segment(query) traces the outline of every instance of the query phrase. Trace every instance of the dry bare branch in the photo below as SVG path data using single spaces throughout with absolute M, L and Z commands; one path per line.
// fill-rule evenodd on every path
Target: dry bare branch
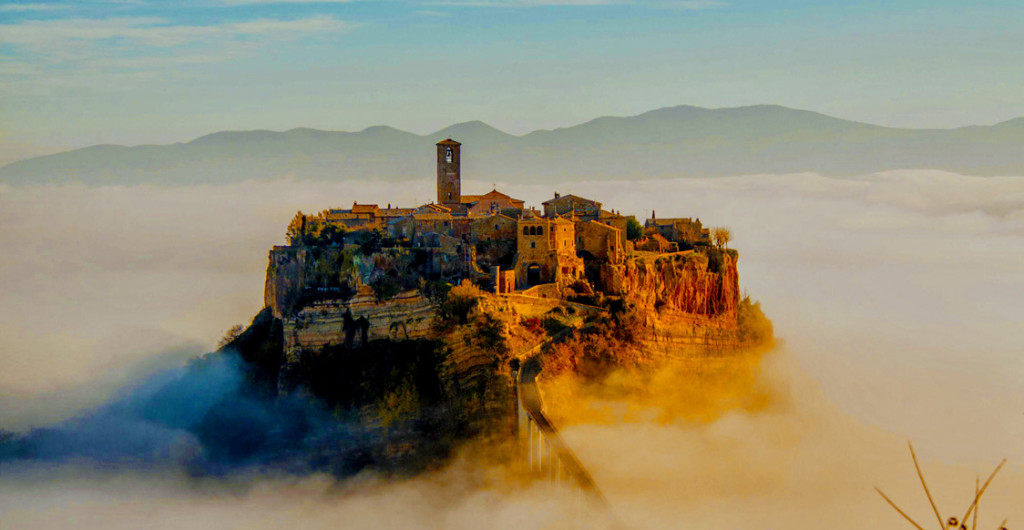
M 980 510 L 980 500 L 974 511 L 974 514 L 972 526 L 972 530 L 977 530 L 977 525 L 978 513 Z M 976 475 L 976 497 L 978 497 L 980 484 L 980 477 Z
M 911 453 L 914 465 L 929 502 L 940 525 L 940 530 L 944 530 L 945 526 L 943 524 L 942 518 L 934 502 L 922 473 L 911 442 L 908 440 L 908 446 Z
M 874 489 L 901 515 L 908 521 L 913 525 L 920 530 L 925 530 L 904 512 L 891 500 L 877 487 Z
M 967 512 L 961 520 L 965 522 L 974 510 L 981 497 L 995 476 L 1006 462 L 1004 458 L 994 470 L 981 489 L 977 494 L 974 500 L 968 509 Z

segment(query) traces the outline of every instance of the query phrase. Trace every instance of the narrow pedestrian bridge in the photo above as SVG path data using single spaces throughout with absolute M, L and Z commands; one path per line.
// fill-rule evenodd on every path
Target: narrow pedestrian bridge
M 517 389 L 518 394 L 517 430 L 522 452 L 531 473 L 538 477 L 570 492 L 579 528 L 622 528 L 615 518 L 606 499 L 592 477 L 543 412 L 543 404 L 536 380 L 541 371 L 540 361 L 535 357 L 523 364 L 518 376 Z

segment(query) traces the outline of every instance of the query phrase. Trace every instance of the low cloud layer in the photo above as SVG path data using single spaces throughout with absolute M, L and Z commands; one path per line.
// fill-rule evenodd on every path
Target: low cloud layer
M 758 381 L 780 397 L 771 408 L 728 412 L 715 422 L 584 423 L 567 428 L 566 436 L 624 520 L 638 528 L 725 527 L 854 528 L 905 524 L 870 489 L 880 485 L 924 524 L 932 517 L 915 478 L 903 441 L 913 438 L 940 506 L 965 511 L 976 473 L 986 474 L 1004 456 L 1011 460 L 993 485 L 982 511 L 983 528 L 1024 516 L 1013 500 L 1024 494 L 1024 396 L 1019 389 L 1024 341 L 1020 318 L 1024 278 L 1024 180 L 970 177 L 932 172 L 899 172 L 840 180 L 809 175 L 753 176 L 707 180 L 581 183 L 556 188 L 601 200 L 605 206 L 643 217 L 698 216 L 706 225 L 731 227 L 740 256 L 740 282 L 773 320 L 780 347 L 766 358 Z M 297 209 L 313 211 L 354 201 L 405 204 L 431 197 L 430 180 L 400 186 L 277 182 L 189 188 L 60 188 L 0 189 L 0 244 L 11 250 L 0 263 L 0 347 L 6 366 L 0 374 L 0 428 L 20 430 L 49 423 L 102 404 L 120 386 L 211 348 L 230 325 L 245 322 L 260 309 L 267 248 L 283 241 L 283 228 Z M 0 480 L 0 511 L 27 527 L 46 527 L 77 519 L 105 527 L 130 527 L 143 516 L 134 506 L 143 505 L 169 528 L 213 520 L 255 525 L 325 527 L 349 517 L 357 527 L 464 526 L 491 522 L 490 527 L 558 527 L 560 505 L 532 489 L 508 491 L 481 470 L 456 469 L 398 485 L 329 485 L 321 478 L 255 480 L 231 492 L 172 476 L 79 474 L 44 468 Z M 499 185 L 499 189 L 536 205 L 552 196 L 550 187 Z M 438 502 L 435 491 L 451 493 L 454 503 Z M 466 183 L 468 194 L 486 185 Z

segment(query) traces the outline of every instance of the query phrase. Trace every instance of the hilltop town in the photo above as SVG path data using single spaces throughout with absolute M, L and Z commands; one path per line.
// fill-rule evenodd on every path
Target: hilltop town
M 542 203 L 543 211 L 525 207 L 525 202 L 495 190 L 481 195 L 462 194 L 461 143 L 448 139 L 437 143 L 437 201 L 414 207 L 354 203 L 350 209 L 329 209 L 314 215 L 298 213 L 287 229 L 288 246 L 274 247 L 270 261 L 283 263 L 302 248 L 359 246 L 364 249 L 416 249 L 424 253 L 415 267 L 420 278 L 457 284 L 466 279 L 494 294 L 526 293 L 557 298 L 574 285 L 610 294 L 617 294 L 621 287 L 613 284 L 605 269 L 609 266 L 620 266 L 632 255 L 686 253 L 711 248 L 711 233 L 698 219 L 652 217 L 641 226 L 634 217 L 604 208 L 601 202 L 575 195 L 554 193 L 553 198 Z M 301 290 L 288 293 L 305 299 L 326 298 L 352 292 L 358 285 L 328 280 L 303 284 Z M 284 307 L 293 307 L 295 302 L 282 300 L 284 293 L 277 292 L 266 301 L 282 316 Z M 367 285 L 374 286 L 380 296 L 388 281 L 372 274 Z
M 264 295 L 265 307 L 245 331 L 229 339 L 224 349 L 237 351 L 250 367 L 247 378 L 255 393 L 270 396 L 317 396 L 338 418 L 347 419 L 378 435 L 371 436 L 375 466 L 422 469 L 460 441 L 481 436 L 504 439 L 521 431 L 518 396 L 521 375 L 580 374 L 594 378 L 615 368 L 659 359 L 727 363 L 732 353 L 771 340 L 771 327 L 756 304 L 740 296 L 736 250 L 726 248 L 728 231 L 705 228 L 699 219 L 650 217 L 643 223 L 593 199 L 557 192 L 538 209 L 495 189 L 480 195 L 462 194 L 461 143 L 448 139 L 437 143 L 437 201 L 418 206 L 360 204 L 309 215 L 299 212 L 286 228 L 287 243 L 270 249 Z

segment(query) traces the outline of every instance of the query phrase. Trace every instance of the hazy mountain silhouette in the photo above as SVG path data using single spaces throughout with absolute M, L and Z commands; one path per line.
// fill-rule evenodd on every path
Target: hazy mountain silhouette
M 842 176 L 904 168 L 939 169 L 970 175 L 1024 175 L 1024 117 L 989 126 L 972 126 L 953 129 L 897 129 L 839 119 L 813 112 L 768 105 L 721 109 L 680 106 L 660 109 L 630 117 L 601 117 L 573 127 L 536 131 L 520 136 L 511 135 L 478 121 L 455 124 L 425 137 L 381 125 L 356 132 L 337 132 L 302 128 L 285 131 L 217 132 L 183 144 L 130 146 L 101 145 L 16 162 L 0 168 L 0 182 L 11 184 L 52 184 L 72 181 L 90 184 L 171 184 L 220 183 L 291 176 L 303 179 L 376 179 L 399 180 L 430 177 L 434 172 L 434 143 L 449 136 L 463 143 L 463 174 L 468 179 L 520 181 L 694 177 L 762 173 L 818 172 L 827 175 Z

